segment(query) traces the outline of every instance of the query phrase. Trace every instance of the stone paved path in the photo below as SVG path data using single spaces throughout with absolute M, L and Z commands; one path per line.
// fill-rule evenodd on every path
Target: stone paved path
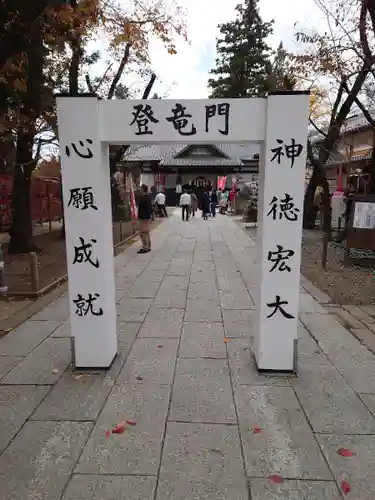
M 0 500 L 7 500 L 267 500 L 338 500 L 344 498 L 340 488 L 344 479 L 351 485 L 351 491 L 345 498 L 373 500 L 375 496 L 375 356 L 348 330 L 332 316 L 328 298 L 302 279 L 299 368 L 300 376 L 296 379 L 259 376 L 255 371 L 248 347 L 254 315 L 254 243 L 230 218 L 223 216 L 206 222 L 199 219 L 184 224 L 175 213 L 153 233 L 153 252 L 142 256 L 136 255 L 136 244 L 115 260 L 119 354 L 108 373 L 77 374 L 71 370 L 67 296 L 59 298 L 0 341 Z M 375 310 L 357 309 L 357 333 L 375 325 Z M 106 431 L 126 419 L 136 420 L 136 426 L 128 425 L 125 433 L 107 437 Z M 341 447 L 353 451 L 353 457 L 343 457 L 337 452 Z M 271 475 L 282 476 L 283 483 L 273 482 Z

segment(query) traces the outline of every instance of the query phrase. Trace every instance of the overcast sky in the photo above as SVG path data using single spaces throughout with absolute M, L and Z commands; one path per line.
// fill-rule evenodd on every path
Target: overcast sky
M 209 69 L 213 67 L 215 56 L 216 37 L 220 34 L 216 25 L 231 20 L 234 16 L 234 9 L 239 0 L 179 0 L 180 4 L 184 7 L 187 13 L 187 21 L 188 35 L 191 42 L 190 46 L 182 40 L 177 43 L 177 55 L 170 56 L 160 44 L 154 43 L 151 49 L 152 66 L 158 77 L 154 90 L 163 96 L 166 92 L 170 98 L 204 98 L 208 96 L 207 85 Z M 281 40 L 288 49 L 293 49 L 295 44 L 293 35 L 295 31 L 294 25 L 297 21 L 300 26 L 310 27 L 316 24 L 321 16 L 313 0 L 260 0 L 260 7 L 262 18 L 266 20 L 274 19 L 274 33 L 270 40 L 271 44 L 276 48 Z

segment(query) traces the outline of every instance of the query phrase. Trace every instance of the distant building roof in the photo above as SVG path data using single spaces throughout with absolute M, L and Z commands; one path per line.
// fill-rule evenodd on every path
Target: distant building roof
M 362 112 L 351 115 L 351 116 L 345 121 L 341 131 L 341 135 L 352 132 L 357 130 L 358 131 L 365 128 L 370 127 L 368 120 L 364 116 Z M 324 136 L 314 129 L 309 132 L 309 137 L 312 143 L 314 144 L 323 140 Z M 372 118 L 375 120 L 375 108 L 370 108 L 368 111 Z
M 260 150 L 259 145 L 251 143 L 237 144 L 232 144 L 224 143 L 212 145 L 201 145 L 197 144 L 191 145 L 182 144 L 150 145 L 132 146 L 128 149 L 124 156 L 123 160 L 127 162 L 140 162 L 157 161 L 159 165 L 170 166 L 216 166 L 240 166 L 250 160 L 257 161 Z

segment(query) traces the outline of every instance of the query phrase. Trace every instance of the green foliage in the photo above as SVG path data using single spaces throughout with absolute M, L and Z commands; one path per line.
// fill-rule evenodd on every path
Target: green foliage
M 211 97 L 244 97 L 260 95 L 268 90 L 268 74 L 271 51 L 267 43 L 267 38 L 272 32 L 272 22 L 263 22 L 259 13 L 258 0 L 245 0 L 245 3 L 236 7 L 236 19 L 220 26 L 221 37 L 217 41 L 217 52 L 216 67 L 209 72 L 215 77 L 210 79 L 208 83 L 211 90 Z

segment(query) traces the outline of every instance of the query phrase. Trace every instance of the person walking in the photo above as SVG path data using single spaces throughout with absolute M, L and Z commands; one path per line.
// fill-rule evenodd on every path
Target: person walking
M 143 184 L 140 188 L 140 196 L 138 200 L 138 215 L 140 236 L 142 244 L 142 248 L 137 252 L 140 254 L 146 253 L 151 250 L 150 229 L 150 225 L 153 213 L 152 201 L 148 193 L 148 186 Z
M 218 199 L 216 189 L 213 189 L 211 193 L 210 202 L 210 209 L 212 217 L 215 217 L 216 215 L 216 208 L 218 203 Z
M 203 193 L 203 197 L 201 203 L 202 212 L 202 216 L 204 220 L 208 220 L 209 212 L 210 214 L 210 201 L 208 192 Z
M 190 195 L 191 197 L 191 209 L 192 217 L 195 217 L 195 212 L 197 211 L 198 205 L 198 199 L 195 193 L 193 192 L 192 191 Z
M 184 220 L 188 221 L 189 219 L 189 215 L 191 203 L 191 197 L 187 191 L 188 190 L 184 190 L 184 191 L 180 198 L 180 205 L 182 209 L 182 218 L 183 222 Z
M 158 213 L 158 214 L 162 214 L 164 217 L 168 217 L 168 214 L 166 208 L 166 199 L 165 194 L 161 191 L 156 195 L 155 199 L 155 203 Z

